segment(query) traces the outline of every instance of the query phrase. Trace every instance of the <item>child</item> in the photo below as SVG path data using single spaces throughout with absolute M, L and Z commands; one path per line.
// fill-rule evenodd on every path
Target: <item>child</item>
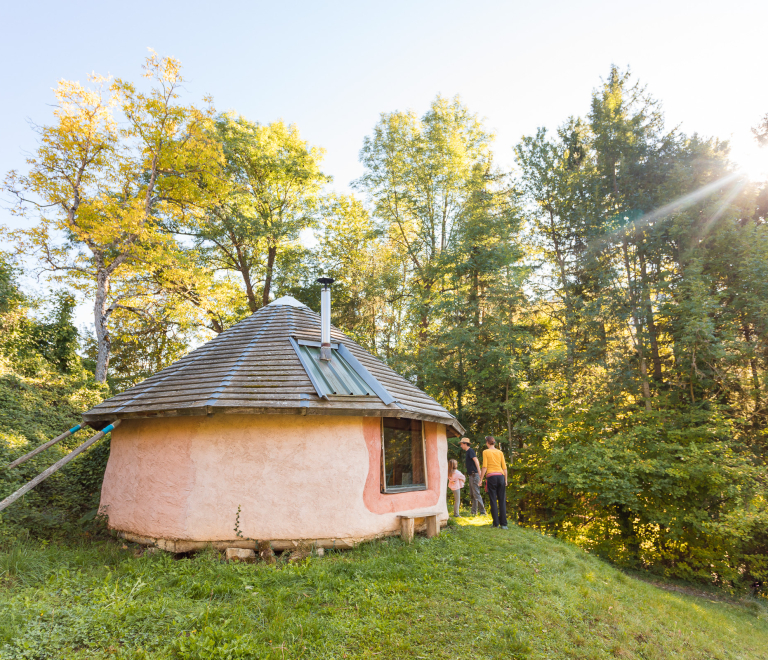
M 454 495 L 454 517 L 460 517 L 460 493 L 465 481 L 465 477 L 457 468 L 458 464 L 455 459 L 450 459 L 448 465 L 448 484 Z

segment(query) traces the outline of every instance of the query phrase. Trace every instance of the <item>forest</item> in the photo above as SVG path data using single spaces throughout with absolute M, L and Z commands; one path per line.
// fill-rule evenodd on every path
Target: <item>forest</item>
M 584 96 L 590 111 L 519 139 L 510 171 L 496 164 L 493 131 L 459 98 L 436 97 L 424 114 L 385 109 L 359 149 L 363 174 L 341 195 L 323 169 L 323 152 L 286 121 L 268 123 L 215 109 L 213 99 L 187 100 L 179 61 L 151 54 L 139 82 L 93 76 L 88 86 L 61 81 L 50 122 L 37 127 L 37 147 L 23 171 L 7 173 L 1 190 L 6 208 L 17 217 L 2 233 L 6 250 L 0 269 L 0 461 L 24 454 L 26 443 L 49 439 L 96 402 L 137 383 L 280 296 L 290 295 L 319 310 L 318 276 L 333 276 L 333 323 L 455 413 L 475 443 L 488 433 L 496 436 L 510 463 L 509 505 L 518 524 L 568 540 L 619 565 L 764 594 L 768 573 L 768 185 L 747 179 L 729 159 L 728 142 L 668 125 L 659 102 L 631 73 L 612 66 Z M 109 445 L 94 449 L 0 517 L 0 540 L 25 533 L 41 536 L 91 521 Z M 34 460 L 16 474 L 0 473 L 0 499 L 45 465 Z M 18 283 L 23 274 L 47 277 L 51 294 L 36 297 Z M 78 301 L 93 309 L 92 333 L 77 329 L 74 318 Z M 768 146 L 768 115 L 755 123 L 755 140 Z

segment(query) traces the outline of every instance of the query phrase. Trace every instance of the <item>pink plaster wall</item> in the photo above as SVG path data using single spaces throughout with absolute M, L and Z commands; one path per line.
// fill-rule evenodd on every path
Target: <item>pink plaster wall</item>
M 424 422 L 426 456 L 427 460 L 427 490 L 393 494 L 381 493 L 380 483 L 381 479 L 381 420 L 377 418 L 363 418 L 363 427 L 369 460 L 368 475 L 363 496 L 364 502 L 369 511 L 379 514 L 390 513 L 412 509 L 431 508 L 438 504 L 441 492 L 445 500 L 446 483 L 441 477 L 441 473 L 438 425 L 442 431 L 442 439 L 445 443 L 442 454 L 447 457 L 447 444 L 444 425 Z M 446 462 L 445 472 L 447 476 L 447 464 Z
M 429 491 L 391 495 L 379 494 L 380 420 L 375 418 L 332 416 L 250 415 L 215 415 L 207 417 L 184 417 L 126 420 L 112 432 L 111 451 L 103 483 L 101 505 L 106 510 L 112 528 L 148 537 L 202 541 L 233 540 L 236 509 L 241 506 L 240 525 L 243 536 L 261 539 L 359 538 L 394 530 L 398 527 L 397 513 L 425 508 L 441 511 L 441 518 L 446 519 L 447 442 L 444 425 L 425 423 Z

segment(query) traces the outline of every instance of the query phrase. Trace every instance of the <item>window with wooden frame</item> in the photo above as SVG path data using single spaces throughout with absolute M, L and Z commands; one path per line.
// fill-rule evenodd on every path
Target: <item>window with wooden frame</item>
M 383 417 L 382 422 L 381 493 L 394 493 L 427 489 L 427 477 L 423 421 L 418 420 Z

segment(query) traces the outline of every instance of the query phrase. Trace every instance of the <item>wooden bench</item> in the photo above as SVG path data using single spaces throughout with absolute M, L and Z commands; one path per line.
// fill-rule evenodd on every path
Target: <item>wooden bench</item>
M 440 511 L 424 511 L 410 514 L 398 514 L 400 521 L 400 534 L 402 539 L 409 543 L 413 540 L 415 528 L 415 520 L 419 518 L 424 518 L 426 523 L 426 532 L 427 538 L 432 538 L 438 536 L 440 532 L 440 524 L 438 518 Z

